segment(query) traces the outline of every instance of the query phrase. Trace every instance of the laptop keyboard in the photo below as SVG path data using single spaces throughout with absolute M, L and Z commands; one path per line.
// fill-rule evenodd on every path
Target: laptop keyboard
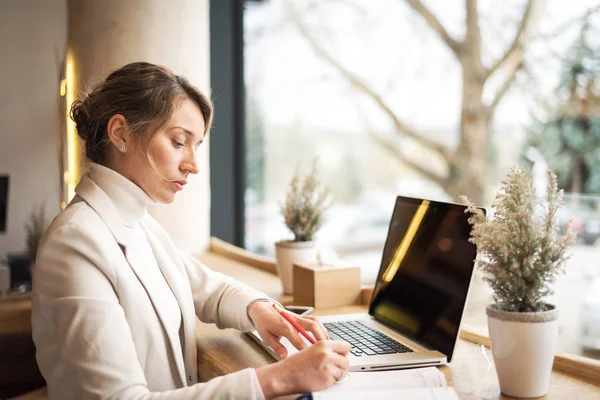
M 377 355 L 412 352 L 412 350 L 378 331 L 368 327 L 359 321 L 339 321 L 341 322 L 324 323 L 329 333 L 330 338 L 334 340 L 342 340 L 351 343 L 351 353 L 356 356 L 373 355 Z

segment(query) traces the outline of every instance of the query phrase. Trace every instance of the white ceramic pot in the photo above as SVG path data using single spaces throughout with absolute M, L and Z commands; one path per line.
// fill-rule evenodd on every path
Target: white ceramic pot
M 508 396 L 522 398 L 531 398 L 544 396 L 547 392 L 555 353 L 558 331 L 558 310 L 550 304 L 551 310 L 542 312 L 527 312 L 523 313 L 503 311 L 499 303 L 488 306 L 486 310 L 491 346 L 500 387 L 502 393 Z
M 315 263 L 317 260 L 317 247 L 315 241 L 298 242 L 292 241 L 280 241 L 275 243 L 276 265 L 277 271 L 282 283 L 284 294 L 293 294 L 293 267 L 295 263 Z

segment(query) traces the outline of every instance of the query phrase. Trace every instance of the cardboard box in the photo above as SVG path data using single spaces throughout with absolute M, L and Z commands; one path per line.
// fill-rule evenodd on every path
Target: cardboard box
M 323 308 L 358 304 L 361 292 L 360 268 L 356 266 L 340 265 L 335 266 L 312 264 L 294 264 L 294 276 L 293 280 L 294 284 L 294 304 L 312 306 L 316 308 Z

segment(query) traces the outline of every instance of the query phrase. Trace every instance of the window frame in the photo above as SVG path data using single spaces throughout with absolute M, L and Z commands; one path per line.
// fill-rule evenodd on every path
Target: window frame
M 210 71 L 212 92 L 211 96 L 215 105 L 215 110 L 210 137 L 210 183 L 211 193 L 210 230 L 211 234 L 239 247 L 244 247 L 245 215 L 245 204 L 244 197 L 246 180 L 245 173 L 245 110 L 244 69 L 244 39 L 243 34 L 244 0 L 220 0 L 210 2 Z

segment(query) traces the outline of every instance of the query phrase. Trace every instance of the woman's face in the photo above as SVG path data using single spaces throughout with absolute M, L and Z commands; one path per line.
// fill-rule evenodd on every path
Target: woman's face
M 134 140 L 132 148 L 125 153 L 123 159 L 122 171 L 118 171 L 135 183 L 148 194 L 151 198 L 160 203 L 171 203 L 174 199 L 175 194 L 185 187 L 189 174 L 198 174 L 197 159 L 199 148 L 204 139 L 205 122 L 202 113 L 197 105 L 187 98 L 174 110 L 167 123 L 151 138 L 149 146 L 147 140 L 143 139 Z M 150 158 L 155 162 L 155 169 L 151 164 Z

